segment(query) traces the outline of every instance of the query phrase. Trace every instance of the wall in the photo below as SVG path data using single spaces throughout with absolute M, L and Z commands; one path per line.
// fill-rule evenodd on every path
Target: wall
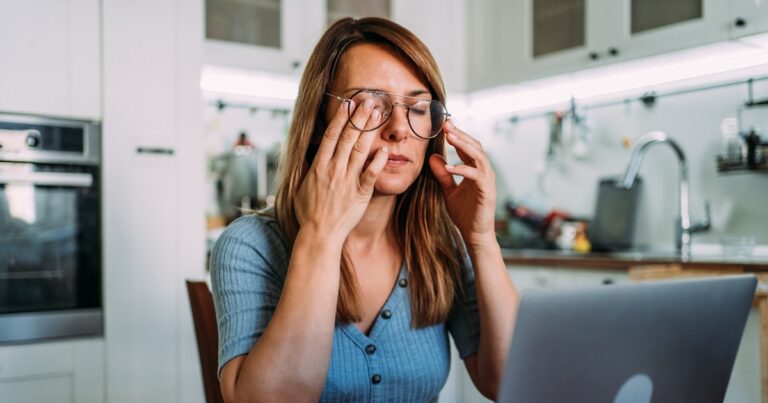
M 689 159 L 691 206 L 691 217 L 695 219 L 704 217 L 704 203 L 707 199 L 711 205 L 713 227 L 709 233 L 695 235 L 694 242 L 718 243 L 723 235 L 753 235 L 758 243 L 768 243 L 768 210 L 764 207 L 768 197 L 768 174 L 717 174 L 715 159 L 721 148 L 721 120 L 729 116 L 736 116 L 738 107 L 747 99 L 747 86 L 740 85 L 659 98 L 655 107 L 648 109 L 639 102 L 620 103 L 610 106 L 589 109 L 590 103 L 579 103 L 579 107 L 587 107 L 585 114 L 589 129 L 589 154 L 581 160 L 568 151 L 538 181 L 537 176 L 543 173 L 549 134 L 548 118 L 540 111 L 510 123 L 506 117 L 489 120 L 456 119 L 483 142 L 496 168 L 499 205 L 509 196 L 535 206 L 564 209 L 574 214 L 589 217 L 593 215 L 598 179 L 602 177 L 622 175 L 630 158 L 631 149 L 622 146 L 623 138 L 634 139 L 651 130 L 663 130 L 680 143 Z M 672 151 L 664 145 L 656 145 L 648 152 L 640 170 L 644 183 L 636 235 L 636 243 L 673 245 L 675 217 L 678 213 L 678 163 Z M 744 79 L 768 74 L 768 65 L 699 80 L 694 85 Z M 745 125 L 754 124 L 768 133 L 768 108 L 745 111 L 743 121 Z M 754 92 L 757 99 L 768 99 L 768 81 L 755 82 Z M 673 88 L 666 86 L 625 94 L 618 98 L 636 97 L 649 90 L 654 90 L 661 95 Z

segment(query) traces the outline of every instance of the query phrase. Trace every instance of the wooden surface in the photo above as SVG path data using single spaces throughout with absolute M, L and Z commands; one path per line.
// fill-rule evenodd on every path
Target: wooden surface
M 694 256 L 690 261 L 681 261 L 680 257 L 670 256 L 654 256 L 650 254 L 634 253 L 592 253 L 582 254 L 571 252 L 550 251 L 542 250 L 525 250 L 503 249 L 502 253 L 505 263 L 510 265 L 562 267 L 617 270 L 622 269 L 627 270 L 632 267 L 654 265 L 679 265 L 689 269 L 713 270 L 732 269 L 748 272 L 768 272 L 768 258 L 761 260 L 756 258 L 750 259 L 731 260 L 709 256 L 698 258 Z
M 668 264 L 664 265 L 649 265 L 630 267 L 629 276 L 632 281 L 661 280 L 665 279 L 716 276 L 741 274 L 750 272 L 749 268 L 737 266 L 722 266 L 710 269 L 699 267 L 690 267 L 680 264 Z M 760 326 L 760 336 L 759 343 L 761 375 L 760 375 L 761 403 L 768 403 L 768 292 L 758 286 L 753 303 L 759 310 Z M 758 278 L 758 284 L 768 284 L 768 272 L 763 273 L 754 273 Z

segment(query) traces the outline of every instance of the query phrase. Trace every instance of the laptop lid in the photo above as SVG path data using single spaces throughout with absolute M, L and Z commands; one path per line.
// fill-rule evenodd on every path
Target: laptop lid
M 755 276 L 720 276 L 704 279 L 665 281 L 626 285 L 614 285 L 565 291 L 547 291 L 530 293 L 523 296 L 518 313 L 515 330 L 499 395 L 499 402 L 530 403 L 566 402 L 579 403 L 722 402 L 724 398 L 757 283 Z

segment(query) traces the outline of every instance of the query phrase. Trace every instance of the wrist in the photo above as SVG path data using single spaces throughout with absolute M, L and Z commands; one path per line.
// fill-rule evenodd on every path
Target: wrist
M 305 225 L 300 227 L 296 237 L 295 244 L 305 244 L 310 247 L 319 252 L 325 251 L 332 252 L 341 251 L 346 238 L 339 234 L 335 234 L 329 231 L 325 231 L 312 225 Z
M 464 237 L 465 243 L 468 248 L 474 251 L 479 251 L 489 249 L 498 249 L 499 247 L 495 232 L 489 232 L 491 233 L 479 234 L 473 234 L 469 236 Z

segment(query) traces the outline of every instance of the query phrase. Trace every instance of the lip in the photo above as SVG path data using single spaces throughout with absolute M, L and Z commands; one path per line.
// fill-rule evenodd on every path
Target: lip
M 387 163 L 390 164 L 390 163 L 395 164 L 402 164 L 411 162 L 411 159 L 404 155 L 400 154 L 391 153 L 388 157 Z M 373 152 L 368 156 L 367 161 L 369 162 L 373 159 L 376 153 L 377 152 Z
M 403 155 L 399 154 L 390 154 L 388 157 L 388 162 L 410 162 L 410 159 Z

